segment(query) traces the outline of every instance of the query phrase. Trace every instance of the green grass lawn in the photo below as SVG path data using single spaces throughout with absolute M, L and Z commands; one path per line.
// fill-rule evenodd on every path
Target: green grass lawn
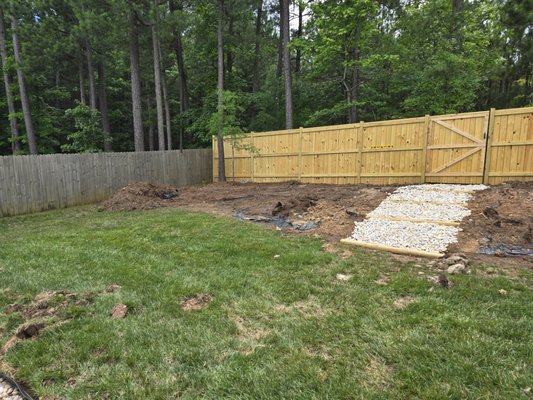
M 488 266 L 474 265 L 472 274 L 451 277 L 455 284 L 451 289 L 433 288 L 426 278 L 427 267 L 396 262 L 386 255 L 358 250 L 347 259 L 323 251 L 318 239 L 288 237 L 260 226 L 204 214 L 165 209 L 143 212 L 115 213 L 96 212 L 92 206 L 0 219 L 0 321 L 2 345 L 12 336 L 23 319 L 22 312 L 6 313 L 6 307 L 13 302 L 28 305 L 37 294 L 51 290 L 66 290 L 82 298 L 90 292 L 98 292 L 79 304 L 72 301 L 57 310 L 56 323 L 42 330 L 38 337 L 18 342 L 3 359 L 37 395 L 49 399 L 416 399 L 512 399 L 533 398 L 533 369 L 533 272 L 524 270 L 487 274 Z M 179 304 L 185 297 L 201 293 L 213 295 L 215 299 L 202 310 L 184 311 Z M 124 320 L 110 319 L 110 312 L 117 303 L 127 304 L 129 312 Z M 394 304 L 401 296 L 411 296 L 413 301 L 402 309 Z M 122 289 L 112 293 L 101 292 L 108 284 L 122 285 Z M 335 280 L 336 273 L 353 274 L 350 281 Z

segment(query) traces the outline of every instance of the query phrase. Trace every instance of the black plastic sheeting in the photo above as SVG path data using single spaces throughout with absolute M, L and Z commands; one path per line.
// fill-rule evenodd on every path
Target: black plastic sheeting
M 291 222 L 282 217 L 278 216 L 274 216 L 266 214 L 258 215 L 254 214 L 252 215 L 248 214 L 243 210 L 239 210 L 241 211 L 236 211 L 233 215 L 240 220 L 252 222 L 261 223 L 271 224 L 277 226 L 281 228 L 291 228 L 303 231 L 317 228 L 320 223 L 312 221 L 296 222 Z
M 533 256 L 533 249 L 522 248 L 514 246 L 507 246 L 503 244 L 499 244 L 492 246 L 488 246 L 482 247 L 478 249 L 478 253 L 489 255 L 494 255 L 499 256 L 497 255 L 512 256 Z
M 18 383 L 11 378 L 6 375 L 2 373 L 0 373 L 0 378 L 1 378 L 10 385 L 10 386 L 18 391 L 18 395 L 22 397 L 25 400 L 34 400 Z

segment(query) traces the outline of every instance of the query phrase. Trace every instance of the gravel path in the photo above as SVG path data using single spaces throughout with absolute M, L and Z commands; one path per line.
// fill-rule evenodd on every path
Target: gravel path
M 376 209 L 369 213 L 366 220 L 357 223 L 350 239 L 355 241 L 373 245 L 382 245 L 402 249 L 414 250 L 441 254 L 446 251 L 448 245 L 456 241 L 456 236 L 461 229 L 450 224 L 457 223 L 470 214 L 467 204 L 474 191 L 486 189 L 484 185 L 471 185 L 425 184 L 421 185 L 402 186 L 386 198 Z

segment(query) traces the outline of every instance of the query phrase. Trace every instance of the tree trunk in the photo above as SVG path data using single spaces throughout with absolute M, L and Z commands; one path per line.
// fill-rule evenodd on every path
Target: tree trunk
M 12 81 L 8 71 L 7 62 L 7 55 L 5 31 L 4 15 L 3 11 L 0 7 L 0 53 L 2 64 L 5 89 L 8 109 L 12 142 L 12 153 L 15 154 L 21 150 L 21 146 L 19 140 L 18 121 L 15 115 L 16 111 L 12 89 Z
M 97 67 L 98 73 L 99 102 L 102 124 L 103 131 L 104 135 L 104 151 L 108 152 L 112 151 L 111 135 L 110 128 L 110 124 L 109 120 L 107 99 L 104 67 L 103 63 L 98 63 Z
M 303 1 L 299 0 L 298 3 L 298 25 L 297 36 L 299 40 L 302 36 L 303 32 L 303 13 L 305 9 L 305 5 Z M 300 73 L 301 69 L 301 49 L 299 45 L 296 50 L 295 71 L 298 75 Z
M 234 59 L 234 55 L 231 49 L 231 46 L 228 46 L 226 53 L 227 64 L 226 65 L 226 71 L 225 71 L 227 75 L 226 80 L 230 86 L 232 81 L 233 67 Z M 233 26 L 234 22 L 233 23 L 233 18 L 230 13 L 229 17 L 229 21 L 228 34 L 230 38 L 233 38 L 234 32 Z
M 146 90 L 147 95 L 146 96 L 146 106 L 148 118 L 148 147 L 149 151 L 154 151 L 155 149 L 155 142 L 154 127 L 152 115 L 152 101 L 150 93 L 151 93 L 151 90 Z M 150 89 L 149 86 L 148 89 Z
M 276 78 L 278 81 L 281 77 L 283 70 L 283 46 L 284 28 L 283 30 L 284 22 L 284 14 L 282 11 L 282 1 L 284 0 L 280 0 L 280 29 L 279 36 L 280 34 L 278 45 L 278 57 L 276 73 Z
M 83 52 L 82 48 L 80 46 L 80 49 L 78 61 L 78 65 L 79 85 L 80 104 L 85 105 L 86 103 L 85 96 L 84 77 L 83 56 L 82 52 Z
M 290 60 L 289 43 L 290 39 L 289 34 L 289 0 L 281 0 L 281 19 L 283 22 L 282 28 L 283 34 L 282 46 L 283 54 L 283 68 L 285 88 L 286 129 L 293 129 L 293 118 L 292 95 L 291 69 Z
M 158 146 L 159 150 L 165 150 L 165 141 L 164 122 L 163 107 L 162 94 L 161 71 L 159 52 L 158 37 L 157 28 L 155 24 L 152 27 L 153 58 L 154 72 L 155 95 L 156 103 L 157 124 L 158 142 Z
M 144 136 L 142 118 L 141 89 L 139 57 L 139 46 L 138 29 L 135 18 L 134 11 L 130 9 L 130 30 L 129 34 L 130 38 L 130 66 L 131 78 L 132 106 L 134 135 L 134 144 L 136 152 L 144 151 Z
M 218 173 L 220 182 L 226 182 L 224 149 L 223 134 L 224 117 L 223 102 L 224 78 L 224 55 L 223 48 L 224 0 L 219 0 L 218 24 L 217 37 L 218 44 L 217 48 L 218 56 L 218 102 L 217 106 L 218 118 L 217 144 L 218 152 Z
M 174 31 L 174 38 L 175 36 L 174 44 L 179 74 L 179 85 L 180 107 L 180 114 L 186 113 L 190 108 L 189 92 L 188 90 L 187 77 L 184 62 L 182 41 L 181 37 L 182 33 L 176 28 Z M 169 9 L 172 13 L 178 10 L 182 10 L 182 5 L 180 1 L 177 5 L 175 0 L 169 0 Z M 180 149 L 183 149 L 183 140 L 184 132 L 183 121 L 181 121 L 179 129 L 180 141 Z M 194 140 L 191 136 L 188 140 L 189 144 L 193 144 Z
M 260 76 L 259 72 L 261 53 L 260 54 L 261 34 L 261 27 L 263 0 L 259 0 L 257 11 L 255 29 L 255 46 L 254 59 L 253 70 L 252 87 L 252 91 L 255 95 L 259 91 L 260 85 Z
M 168 90 L 165 70 L 162 66 L 163 64 L 162 59 L 162 55 L 160 41 L 158 41 L 158 45 L 159 63 L 161 67 L 161 81 L 162 87 L 163 103 L 165 115 L 165 123 L 167 138 L 167 149 L 171 151 L 173 147 L 172 136 L 172 129 L 171 124 L 170 109 L 168 97 Z M 182 147 L 179 148 L 182 150 Z
M 20 96 L 26 130 L 27 138 L 29 146 L 30 154 L 34 155 L 38 154 L 37 143 L 33 127 L 28 94 L 27 93 L 26 83 L 24 73 L 22 69 L 21 52 L 20 44 L 17 30 L 18 26 L 16 18 L 12 16 L 11 24 L 13 40 L 13 47 L 16 65 Z
M 96 89 L 94 69 L 93 62 L 93 52 L 91 44 L 89 40 L 85 39 L 86 54 L 87 60 L 87 66 L 89 85 L 89 93 L 90 105 L 91 109 L 95 110 L 97 109 L 96 98 L 97 98 L 96 93 Z
M 352 68 L 352 74 L 351 85 L 349 93 L 349 102 L 353 103 L 357 102 L 358 98 L 359 80 L 359 49 L 355 49 L 353 53 L 353 58 L 355 62 Z M 352 104 L 349 109 L 348 115 L 349 117 L 349 123 L 356 123 L 358 118 L 358 110 L 356 104 Z
M 162 85 L 163 99 L 165 115 L 165 122 L 167 141 L 167 149 L 171 151 L 173 147 L 172 132 L 170 109 L 168 97 L 168 89 L 167 85 L 164 70 L 162 73 Z M 183 148 L 183 144 L 181 139 L 180 142 L 180 150 L 184 149 Z

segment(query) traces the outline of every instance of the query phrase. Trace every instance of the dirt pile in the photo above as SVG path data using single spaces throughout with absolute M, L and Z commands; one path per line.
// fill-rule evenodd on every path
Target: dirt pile
M 298 195 L 294 198 L 292 198 L 285 202 L 278 201 L 272 211 L 272 216 L 280 216 L 286 218 L 292 215 L 298 215 L 306 212 L 312 206 L 316 205 L 318 199 L 316 196 L 304 195 Z
M 122 188 L 115 193 L 107 200 L 102 203 L 102 209 L 108 211 L 120 211 L 147 210 L 165 207 L 175 207 L 177 204 L 178 189 L 170 185 L 156 184 L 145 182 L 134 182 Z
M 450 251 L 460 251 L 501 256 L 533 256 L 533 182 L 510 182 L 493 186 L 486 190 L 477 192 L 468 205 L 472 212 L 471 216 L 466 218 L 461 225 L 462 231 L 458 236 L 458 242 L 450 247 Z

